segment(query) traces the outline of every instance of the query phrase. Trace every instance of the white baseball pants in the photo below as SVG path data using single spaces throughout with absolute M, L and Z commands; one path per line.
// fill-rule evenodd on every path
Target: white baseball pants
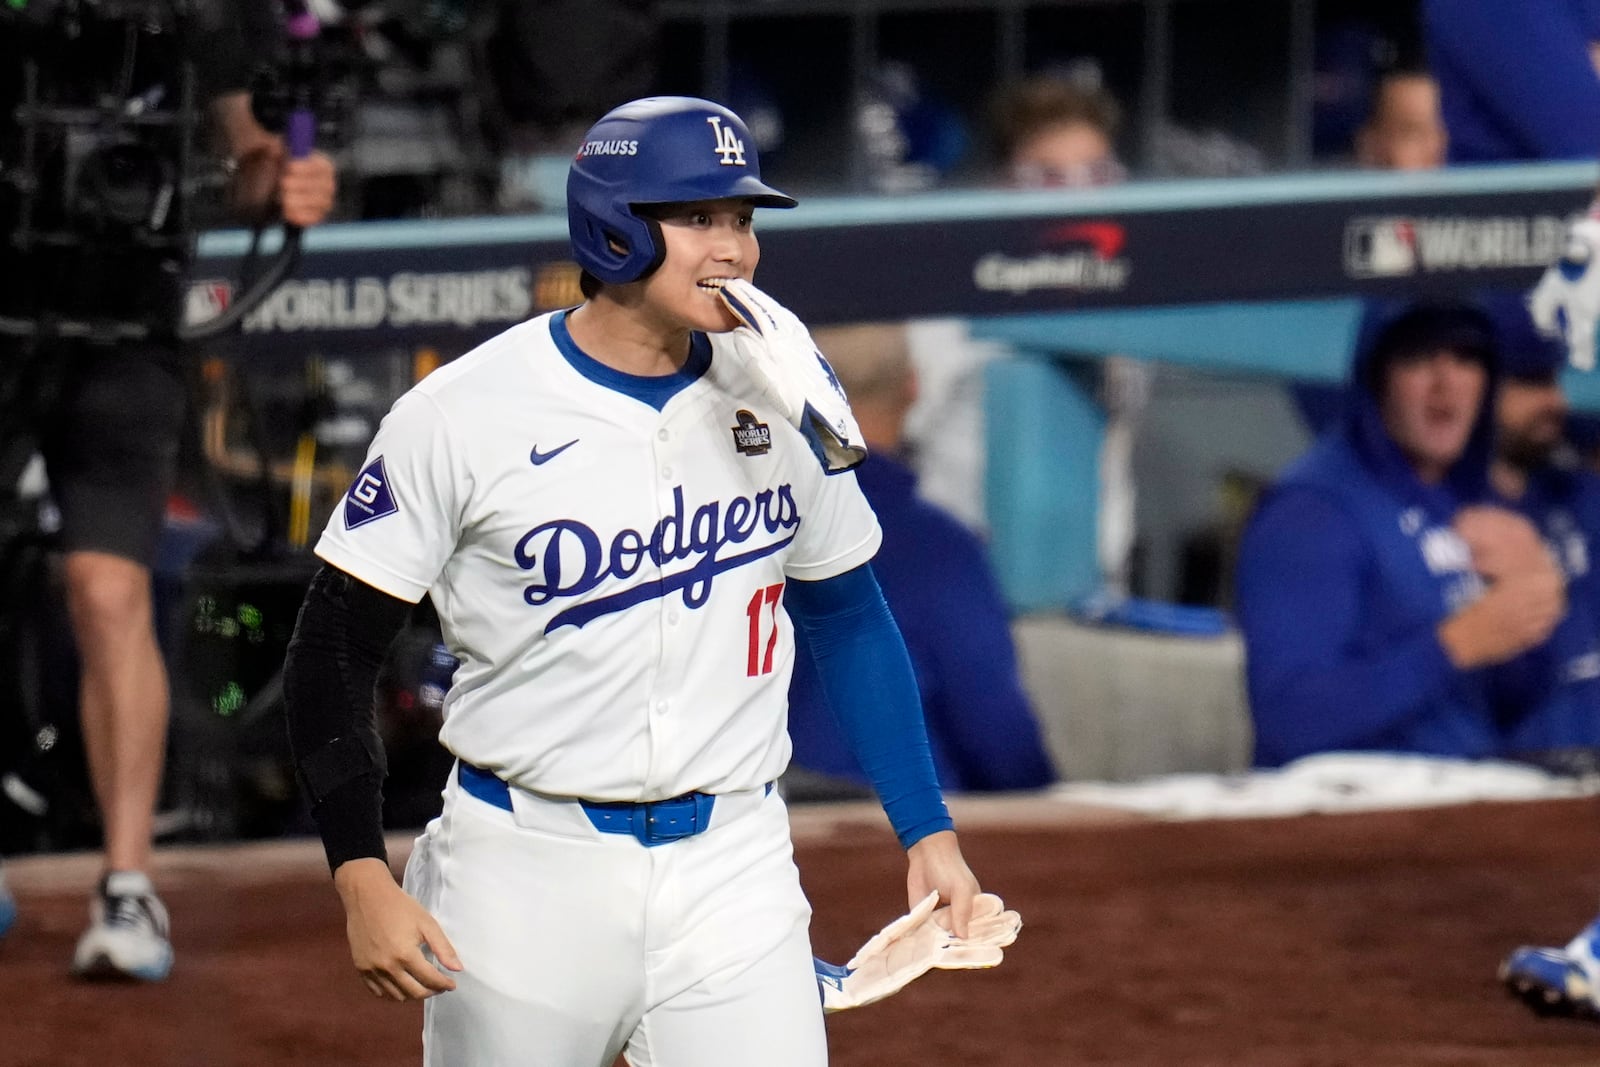
M 631 836 L 599 832 L 576 802 L 542 797 L 512 789 L 513 812 L 464 793 L 452 773 L 442 813 L 419 837 L 405 874 L 405 888 L 433 913 L 464 962 L 454 991 L 429 998 L 424 1007 L 424 1067 L 611 1067 L 619 1051 L 636 1067 L 824 1067 L 827 1058 L 823 1020 L 811 959 L 808 906 L 794 866 L 786 806 L 777 792 L 714 806 L 708 831 L 648 849 Z

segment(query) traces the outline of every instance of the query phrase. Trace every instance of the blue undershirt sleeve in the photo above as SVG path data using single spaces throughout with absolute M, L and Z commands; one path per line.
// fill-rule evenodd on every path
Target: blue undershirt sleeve
M 1256 736 L 1256 764 L 1272 767 L 1311 753 L 1359 747 L 1426 708 L 1429 698 L 1443 691 L 1457 674 L 1430 624 L 1373 652 L 1359 653 L 1357 642 L 1363 622 L 1362 591 L 1368 564 L 1367 549 L 1349 515 L 1315 493 L 1289 491 L 1269 500 L 1254 519 L 1241 547 L 1237 572 L 1236 611 L 1246 644 L 1249 697 Z
M 784 597 L 785 609 L 811 649 L 824 696 L 852 752 L 873 785 L 901 845 L 907 848 L 930 834 L 953 827 L 934 769 L 914 673 L 904 642 L 869 564 L 821 581 L 788 581 Z

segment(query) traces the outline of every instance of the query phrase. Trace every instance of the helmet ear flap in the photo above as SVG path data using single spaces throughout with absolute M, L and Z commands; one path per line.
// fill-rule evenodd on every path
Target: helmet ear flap
M 659 225 L 655 220 L 632 214 L 605 216 L 574 200 L 569 203 L 569 227 L 572 234 L 582 236 L 573 242 L 581 267 L 606 284 L 622 284 L 641 279 L 659 267 L 666 254 Z
M 649 255 L 636 275 L 634 280 L 641 280 L 653 273 L 662 265 L 666 256 L 666 248 L 660 224 L 656 219 L 646 216 L 640 219 L 648 236 L 647 243 Z M 645 258 L 636 255 L 635 260 Z

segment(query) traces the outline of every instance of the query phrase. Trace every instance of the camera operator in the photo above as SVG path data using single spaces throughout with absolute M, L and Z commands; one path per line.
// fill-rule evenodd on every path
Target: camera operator
M 278 16 L 270 0 L 29 0 L 0 15 L 0 176 L 0 225 L 9 237 L 0 251 L 0 318 L 34 323 L 31 335 L 0 338 L 0 369 L 43 454 L 59 521 L 67 600 L 80 662 L 79 711 L 89 771 L 104 830 L 104 873 L 90 903 L 91 924 L 76 946 L 72 971 L 86 977 L 164 979 L 172 964 L 168 916 L 147 875 L 169 715 L 168 676 L 157 644 L 152 606 L 151 568 L 176 467 L 187 396 L 178 331 L 195 224 L 187 204 L 192 159 L 189 133 L 198 128 L 230 174 L 226 203 L 240 221 L 314 225 L 332 210 L 335 187 L 333 164 L 320 152 L 292 159 L 283 140 L 260 125 L 253 112 L 246 47 L 260 55 Z M 29 99 L 57 107 L 48 119 L 29 121 Z M 97 122 L 65 117 L 72 108 L 102 115 Z

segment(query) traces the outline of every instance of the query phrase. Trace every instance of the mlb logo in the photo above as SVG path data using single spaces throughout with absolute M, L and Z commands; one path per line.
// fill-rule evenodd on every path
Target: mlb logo
M 190 285 L 186 295 L 184 317 L 186 325 L 197 325 L 214 320 L 230 306 L 233 293 L 231 284 L 224 280 L 197 280 Z
M 1417 271 L 1416 229 L 1412 220 L 1404 218 L 1365 218 L 1354 220 L 1347 226 L 1345 236 L 1345 262 L 1348 275 L 1355 278 L 1398 277 L 1413 274 Z

